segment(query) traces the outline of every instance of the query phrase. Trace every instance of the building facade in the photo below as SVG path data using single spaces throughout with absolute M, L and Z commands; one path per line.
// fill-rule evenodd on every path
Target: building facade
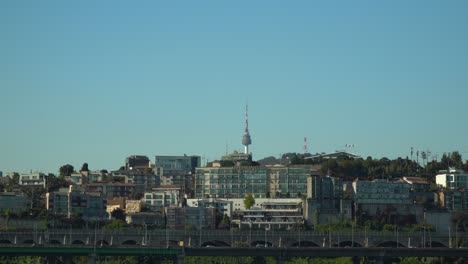
M 271 200 L 273 201 L 263 203 L 262 207 L 252 207 L 241 212 L 240 218 L 234 219 L 231 221 L 239 227 L 241 226 L 270 229 L 290 229 L 294 226 L 302 226 L 304 222 L 302 202 L 288 202 L 276 200 Z
M 142 188 L 146 190 L 151 188 L 160 186 L 161 184 L 161 178 L 159 174 L 154 174 L 146 172 L 142 170 L 120 170 L 118 171 L 114 171 L 112 172 L 112 176 L 125 178 L 125 183 L 138 185 L 139 186 L 143 186 Z
M 195 180 L 195 198 L 243 198 L 246 194 L 251 193 L 256 198 L 299 198 L 307 196 L 307 179 L 311 174 L 311 166 L 294 165 L 288 166 L 274 165 L 276 166 L 256 166 L 222 167 L 202 167 L 196 169 Z
M 84 219 L 103 219 L 107 218 L 107 214 L 106 210 L 107 204 L 107 199 L 101 192 L 89 192 L 79 186 L 72 185 L 68 188 L 62 188 L 56 192 L 46 193 L 46 209 L 55 214 L 64 215 L 70 218 L 75 215 L 82 215 Z
M 438 193 L 438 202 L 440 206 L 450 212 L 468 212 L 468 190 L 466 189 L 459 189 L 455 190 L 448 190 L 442 191 Z
M 152 191 L 146 192 L 144 194 L 143 201 L 146 207 L 147 207 L 152 211 L 161 211 L 164 207 L 173 206 L 179 206 L 180 188 L 173 186 L 162 186 L 158 188 L 153 188 Z
M 393 182 L 385 180 L 374 180 L 372 181 L 357 181 L 353 182 L 353 186 L 355 193 L 354 195 L 356 204 L 402 204 L 411 204 L 410 191 L 410 187 L 408 183 L 404 182 Z
M 245 194 L 250 193 L 256 198 L 266 198 L 268 190 L 267 185 L 267 176 L 268 170 L 264 167 L 202 167 L 196 169 L 195 182 L 195 198 L 244 198 Z
M 438 174 L 436 176 L 436 184 L 441 187 L 450 189 L 454 189 L 463 188 L 468 189 L 468 174 L 463 171 L 464 170 L 453 169 L 455 168 L 450 168 L 447 170 L 440 170 Z
M 159 174 L 161 177 L 161 185 L 165 186 L 169 185 L 176 186 L 181 188 L 181 193 L 186 194 L 193 194 L 193 175 L 195 171 L 195 168 L 200 166 L 201 162 L 200 156 L 194 156 L 196 155 L 189 156 L 185 155 L 181 156 L 167 156 L 159 155 L 155 157 L 155 167 L 159 169 L 161 173 Z
M 155 166 L 163 168 L 163 175 L 180 174 L 188 174 L 189 172 L 193 172 L 195 168 L 201 166 L 201 160 L 200 156 L 193 156 L 195 155 L 189 156 L 185 155 L 181 156 L 167 156 L 159 155 L 155 157 Z
M 31 186 L 44 187 L 45 189 L 46 183 L 46 175 L 42 173 L 31 173 L 29 174 L 20 174 L 19 177 L 19 185 L 26 186 Z
M 428 191 L 430 187 L 430 183 L 425 179 L 418 177 L 403 177 L 403 181 L 407 182 L 410 185 L 411 191 L 416 192 L 421 192 Z
M 149 168 L 152 166 L 148 157 L 143 155 L 133 155 L 128 157 L 127 157 L 125 161 L 125 169 L 128 170 L 142 169 Z
M 166 218 L 166 227 L 169 229 L 194 229 L 198 230 L 203 229 L 216 229 L 216 209 L 211 207 L 212 208 L 198 207 L 181 207 L 171 206 L 165 208 Z
M 5 211 L 9 210 L 12 213 L 19 214 L 30 209 L 30 204 L 33 202 L 27 198 L 24 194 L 20 194 L 12 192 L 3 192 L 5 193 L 0 193 L 0 211 L 1 215 L 5 215 Z
M 88 192 L 98 192 L 104 194 L 107 198 L 118 197 L 129 197 L 137 191 L 136 186 L 135 184 L 123 183 L 116 182 L 112 183 L 91 183 L 86 186 Z

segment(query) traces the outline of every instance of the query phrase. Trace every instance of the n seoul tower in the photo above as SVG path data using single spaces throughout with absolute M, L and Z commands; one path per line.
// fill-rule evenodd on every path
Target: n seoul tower
M 245 154 L 249 155 L 249 150 L 248 146 L 252 143 L 248 128 L 248 104 L 246 104 L 246 114 L 245 123 L 246 123 L 245 127 L 245 131 L 242 139 L 242 143 L 245 147 Z

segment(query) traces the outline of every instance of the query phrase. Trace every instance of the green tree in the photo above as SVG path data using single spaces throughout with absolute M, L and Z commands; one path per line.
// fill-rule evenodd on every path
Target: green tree
M 231 220 L 230 219 L 228 215 L 224 214 L 222 217 L 222 219 L 219 224 L 218 227 L 220 229 L 229 229 L 230 227 Z
M 4 213 L 5 215 L 6 223 L 6 227 L 8 230 L 9 223 L 11 216 L 11 211 L 10 209 L 6 209 L 5 213 Z
M 57 177 L 53 174 L 49 174 L 46 176 L 47 190 L 49 192 L 57 191 L 61 188 L 67 187 L 71 184 L 65 180 L 64 176 L 58 177 Z
M 84 163 L 82 166 L 80 171 L 89 171 L 88 164 L 89 163 Z
M 244 203 L 244 207 L 247 209 L 249 209 L 255 204 L 255 200 L 252 194 L 250 193 L 245 195 L 243 203 Z
M 111 216 L 115 219 L 118 220 L 125 221 L 125 217 L 126 217 L 124 210 L 121 209 L 121 208 L 117 208 L 115 209 L 111 212 Z
M 120 220 L 115 220 L 108 224 L 103 227 L 108 230 L 123 230 L 121 229 L 125 228 L 126 224 L 124 221 Z
M 149 168 L 145 168 L 144 170 L 144 174 L 149 175 L 153 175 L 154 174 L 153 169 L 148 167 Z
M 59 170 L 60 176 L 70 176 L 74 171 L 74 167 L 72 165 L 68 164 L 61 166 Z
M 5 186 L 5 190 L 8 192 L 10 192 L 15 188 L 18 186 L 19 182 L 19 173 L 14 172 L 12 177 L 8 179 L 8 181 Z

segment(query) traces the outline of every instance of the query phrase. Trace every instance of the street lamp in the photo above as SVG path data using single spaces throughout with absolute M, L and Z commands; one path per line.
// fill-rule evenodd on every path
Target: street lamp
M 233 237 L 232 222 L 232 218 L 230 221 L 230 229 L 231 243 L 231 248 L 233 244 Z
M 252 243 L 251 242 L 251 237 L 252 223 L 250 218 L 249 220 L 249 247 L 250 247 Z

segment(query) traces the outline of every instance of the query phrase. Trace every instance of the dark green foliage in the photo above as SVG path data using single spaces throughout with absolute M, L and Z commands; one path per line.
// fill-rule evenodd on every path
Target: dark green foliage
M 125 211 L 120 208 L 118 208 L 114 209 L 111 213 L 111 215 L 114 219 L 118 220 L 125 221 L 126 216 Z
M 84 163 L 82 166 L 80 171 L 89 171 L 88 164 L 89 163 Z
M 103 227 L 108 230 L 121 230 L 125 228 L 126 227 L 126 223 L 124 221 L 120 220 L 115 220 L 108 224 Z
M 72 165 L 68 164 L 61 166 L 59 170 L 60 176 L 70 176 L 74 171 L 74 167 Z
M 220 160 L 220 165 L 223 167 L 232 167 L 236 164 L 231 160 L 222 160 L 221 162 Z
M 248 194 L 246 194 L 244 198 L 244 204 L 245 208 L 250 209 L 250 207 L 251 207 L 255 204 L 255 200 L 252 194 L 250 193 Z

